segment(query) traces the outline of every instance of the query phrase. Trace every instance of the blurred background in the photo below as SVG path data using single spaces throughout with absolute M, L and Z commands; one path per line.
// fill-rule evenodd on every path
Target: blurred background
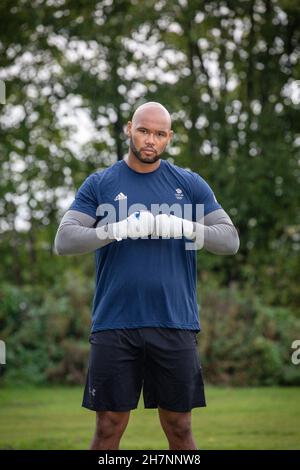
M 171 113 L 175 137 L 164 158 L 204 177 L 239 230 L 241 245 L 236 256 L 217 256 L 201 250 L 198 254 L 198 295 L 201 312 L 202 331 L 199 342 L 203 369 L 212 403 L 211 415 L 199 415 L 199 422 L 223 430 L 221 422 L 212 421 L 218 406 L 225 432 L 219 440 L 203 433 L 204 447 L 248 448 L 263 446 L 260 434 L 252 442 L 249 436 L 240 442 L 243 419 L 253 423 L 253 437 L 259 425 L 270 425 L 268 447 L 299 448 L 299 410 L 300 359 L 292 361 L 293 342 L 300 339 L 300 204 L 300 6 L 298 0 L 227 0 L 221 1 L 165 0 L 141 2 L 137 0 L 2 0 L 0 4 L 0 79 L 5 85 L 7 95 L 0 114 L 0 339 L 6 344 L 6 364 L 0 365 L 0 403 L 6 430 L 0 437 L 0 448 L 81 448 L 91 432 L 90 415 L 82 421 L 81 398 L 87 365 L 91 308 L 94 289 L 94 254 L 59 258 L 53 251 L 53 242 L 60 219 L 72 201 L 76 190 L 90 173 L 104 169 L 125 156 L 128 147 L 124 127 L 137 106 L 148 100 L 161 102 Z M 78 441 L 41 439 L 38 433 L 29 441 L 24 437 L 16 403 L 22 403 L 31 418 L 37 414 L 35 392 L 43 407 L 59 397 L 61 401 L 49 411 L 48 420 L 67 411 L 66 403 L 74 404 L 69 413 L 86 424 Z M 145 448 L 148 440 L 140 441 L 134 433 L 124 441 L 128 448 Z M 275 427 L 285 426 L 282 435 L 272 435 Z M 227 442 L 225 436 L 233 422 L 232 438 Z M 242 412 L 233 420 L 232 405 Z M 274 422 L 274 408 L 283 413 Z M 260 415 L 256 403 L 265 403 L 260 408 L 266 415 Z

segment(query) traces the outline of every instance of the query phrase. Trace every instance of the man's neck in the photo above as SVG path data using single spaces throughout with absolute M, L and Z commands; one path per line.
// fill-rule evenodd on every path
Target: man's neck
M 130 152 L 124 158 L 124 160 L 129 167 L 137 172 L 142 173 L 149 173 L 155 171 L 160 165 L 160 159 L 153 163 L 144 163 L 139 160 Z

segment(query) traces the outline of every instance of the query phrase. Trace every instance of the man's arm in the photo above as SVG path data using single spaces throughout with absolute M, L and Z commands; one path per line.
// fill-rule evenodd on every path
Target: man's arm
M 54 242 L 56 253 L 60 255 L 71 255 L 88 253 L 105 246 L 117 239 L 111 235 L 112 232 L 107 225 L 94 228 L 96 219 L 82 212 L 73 210 L 69 210 L 63 217 L 57 232 Z M 210 213 L 204 217 L 204 225 L 202 220 L 194 224 L 194 233 L 198 230 L 204 231 L 204 248 L 215 254 L 228 255 L 235 254 L 239 248 L 239 237 L 237 231 L 228 215 L 223 209 L 219 209 Z
M 98 227 L 94 227 L 96 219 L 82 212 L 74 210 L 69 210 L 64 216 L 61 222 L 56 235 L 54 244 L 56 253 L 60 255 L 70 255 L 87 253 L 103 247 L 114 241 L 120 241 L 123 239 L 132 238 L 134 239 L 148 236 L 153 232 L 154 226 L 154 217 L 149 211 L 137 211 L 133 213 L 125 219 L 106 225 L 102 225 L 99 221 Z
M 62 219 L 56 234 L 54 245 L 56 253 L 60 255 L 67 255 L 82 254 L 94 251 L 99 248 L 103 247 L 116 240 L 113 238 L 109 238 L 109 235 L 107 231 L 107 226 L 97 227 L 99 228 L 93 228 L 96 221 L 94 218 L 82 212 L 74 210 L 68 210 Z
M 202 219 L 194 224 L 194 232 L 201 231 L 204 236 L 204 242 L 203 247 L 208 251 L 215 254 L 226 255 L 231 255 L 236 254 L 240 246 L 239 235 L 230 218 L 226 212 L 222 209 L 218 209 L 204 216 L 204 221 Z

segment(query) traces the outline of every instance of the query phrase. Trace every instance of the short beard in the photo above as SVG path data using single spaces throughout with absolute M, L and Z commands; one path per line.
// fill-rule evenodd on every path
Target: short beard
M 142 157 L 141 152 L 137 150 L 137 149 L 134 144 L 132 138 L 130 138 L 130 149 L 135 156 L 140 162 L 148 164 L 152 164 L 159 160 L 160 159 L 160 155 L 158 154 L 154 154 L 154 156 L 148 157 Z

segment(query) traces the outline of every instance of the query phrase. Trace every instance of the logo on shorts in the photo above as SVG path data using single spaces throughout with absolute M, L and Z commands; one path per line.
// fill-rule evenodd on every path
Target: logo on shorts
M 175 195 L 176 199 L 181 200 L 183 197 L 184 196 L 182 190 L 179 188 L 178 187 L 175 191 Z
M 96 391 L 96 389 L 94 388 L 90 389 L 92 388 L 89 388 L 89 394 L 93 396 L 94 397 L 95 397 Z

